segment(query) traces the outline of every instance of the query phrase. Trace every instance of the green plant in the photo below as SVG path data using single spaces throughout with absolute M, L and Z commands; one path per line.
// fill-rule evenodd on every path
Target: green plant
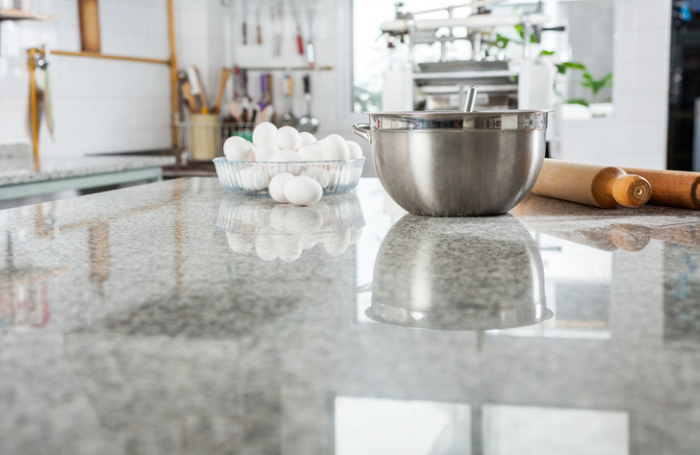
M 513 26 L 521 39 L 509 38 L 505 36 L 500 34 L 500 33 L 496 35 L 496 39 L 492 43 L 488 49 L 489 53 L 493 47 L 499 50 L 505 50 L 511 42 L 512 43 L 523 46 L 525 43 L 525 38 L 524 29 L 522 25 Z M 550 56 L 554 55 L 555 51 L 542 50 L 538 56 Z M 530 36 L 530 43 L 537 44 L 537 40 L 534 34 Z
M 598 102 L 598 97 L 600 93 L 604 88 L 612 86 L 613 73 L 610 73 L 599 79 L 595 79 L 584 64 L 575 62 L 565 62 L 556 65 L 559 74 L 565 75 L 568 70 L 583 71 L 582 76 L 583 80 L 581 86 L 590 90 L 591 92 L 591 99 L 590 103 L 586 100 L 582 98 L 577 98 L 568 100 L 567 103 L 572 104 L 579 104 L 587 107 Z M 555 92 L 562 98 L 562 94 L 557 91 L 555 86 Z

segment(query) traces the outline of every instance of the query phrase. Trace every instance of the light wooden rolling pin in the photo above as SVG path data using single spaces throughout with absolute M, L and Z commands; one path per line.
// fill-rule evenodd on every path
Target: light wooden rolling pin
M 531 191 L 536 194 L 602 208 L 637 207 L 644 205 L 650 198 L 652 194 L 652 189 L 649 181 L 639 175 L 629 174 L 617 167 L 606 167 L 549 159 L 545 159 L 539 176 Z
M 661 170 L 655 170 L 624 168 L 627 173 L 640 175 L 648 180 L 652 186 L 652 194 L 649 204 L 695 209 L 700 209 L 700 173 L 696 172 Z

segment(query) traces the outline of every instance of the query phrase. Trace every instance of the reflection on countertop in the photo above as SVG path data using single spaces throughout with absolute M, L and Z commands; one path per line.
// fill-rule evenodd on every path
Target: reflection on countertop
M 535 242 L 523 225 L 510 215 L 476 218 L 435 218 L 406 215 L 387 234 L 380 247 L 374 267 L 372 306 L 366 311 L 369 317 L 381 322 L 406 326 L 450 330 L 484 330 L 526 326 L 541 322 L 552 317 L 545 304 L 543 265 Z
M 700 444 L 700 309 L 700 250 L 693 240 L 700 218 L 694 211 L 656 207 L 604 211 L 533 196 L 507 215 L 501 217 L 440 219 L 398 215 L 376 180 L 363 180 L 353 194 L 327 200 L 313 211 L 279 206 L 264 198 L 228 199 L 215 178 L 193 178 L 159 183 L 0 211 L 0 319 L 0 432 L 0 453 L 165 453 L 508 454 L 512 453 L 621 454 L 694 453 Z M 266 261 L 257 252 L 258 237 L 290 240 L 282 250 L 270 249 Z M 341 248 L 328 248 L 323 235 L 342 232 Z M 42 319 L 42 301 L 50 302 L 50 319 Z M 304 240 L 305 229 L 321 235 Z

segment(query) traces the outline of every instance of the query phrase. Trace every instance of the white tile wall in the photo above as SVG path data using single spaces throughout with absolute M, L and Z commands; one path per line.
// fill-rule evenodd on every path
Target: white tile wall
M 566 159 L 603 164 L 619 164 L 658 168 L 665 168 L 667 97 L 671 0 L 616 0 L 615 83 L 614 87 L 615 117 L 611 119 L 563 122 L 561 154 Z M 77 155 L 102 151 L 134 150 L 170 146 L 170 85 L 168 68 L 154 65 L 54 56 L 52 66 L 56 126 L 55 143 L 43 129 L 41 137 L 42 151 L 58 155 Z M 215 98 L 221 67 L 234 63 L 243 66 L 300 66 L 305 59 L 297 54 L 294 22 L 288 16 L 284 26 L 282 56 L 273 56 L 269 13 L 262 12 L 263 46 L 254 45 L 255 2 L 249 2 L 249 46 L 241 45 L 241 18 L 240 1 L 226 7 L 218 0 L 175 0 L 178 62 L 181 68 L 193 63 L 199 67 L 211 99 Z M 28 80 L 24 49 L 46 42 L 55 48 L 79 50 L 77 1 L 34 0 L 35 10 L 58 15 L 57 23 L 7 22 L 2 24 L 2 47 L 0 57 L 0 143 L 29 142 L 28 119 Z M 349 105 L 349 72 L 352 59 L 349 46 L 349 1 L 319 0 L 315 31 L 317 65 L 333 65 L 333 71 L 312 72 L 312 113 L 321 120 L 321 136 L 336 131 L 352 139 L 351 124 L 362 119 L 344 112 Z M 167 13 L 164 0 L 100 0 L 103 52 L 168 59 Z M 274 103 L 282 113 L 286 111 L 281 84 L 283 71 L 275 72 Z M 295 115 L 304 114 L 304 104 L 301 95 L 301 72 L 294 72 L 296 95 L 293 105 Z M 249 91 L 255 100 L 260 97 L 258 74 L 251 72 Z
M 666 167 L 666 146 L 668 103 L 668 81 L 670 53 L 671 17 L 671 0 L 616 0 L 615 9 L 614 77 L 613 98 L 615 109 L 614 118 L 570 121 L 563 121 L 561 127 L 561 159 L 606 165 L 618 165 L 662 169 Z
M 54 107 L 55 131 L 53 141 L 43 125 L 40 134 L 41 153 L 57 156 L 77 156 L 89 153 L 136 150 L 171 146 L 170 117 L 170 75 L 167 66 L 110 60 L 79 58 L 55 55 L 51 58 L 50 73 Z M 57 22 L 3 22 L 0 55 L 0 143 L 30 142 L 28 93 L 29 77 L 26 62 L 26 49 L 46 43 L 53 49 L 80 51 L 77 1 L 55 0 L 34 0 L 33 9 L 38 12 L 57 15 Z M 102 53 L 169 59 L 167 3 L 163 0 L 100 0 L 99 5 Z

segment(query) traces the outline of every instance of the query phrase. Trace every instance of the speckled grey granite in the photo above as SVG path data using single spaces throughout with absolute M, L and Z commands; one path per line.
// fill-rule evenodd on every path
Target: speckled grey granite
M 9 157 L 0 157 L 0 187 L 5 186 L 95 175 L 119 172 L 138 169 L 167 166 L 175 163 L 175 157 L 154 156 L 150 157 L 112 157 L 41 157 L 40 166 L 37 171 L 32 155 L 14 155 Z
M 163 182 L 0 211 L 0 454 L 329 454 L 464 454 L 696 454 L 700 443 L 700 254 L 697 242 L 698 212 L 658 207 L 605 211 L 533 196 L 504 217 L 439 219 L 397 215 L 376 180 L 363 180 L 353 195 L 326 201 L 314 211 L 270 207 L 269 199 L 229 199 L 214 177 Z M 337 217 L 358 217 L 358 204 L 363 228 Z M 314 234 L 305 235 L 305 226 L 315 226 Z

